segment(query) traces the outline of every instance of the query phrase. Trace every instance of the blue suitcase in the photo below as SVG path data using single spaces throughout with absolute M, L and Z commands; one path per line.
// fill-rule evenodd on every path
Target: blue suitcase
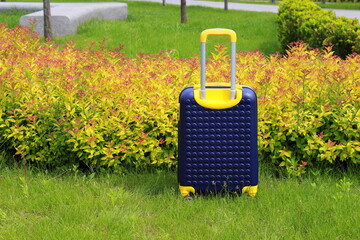
M 195 193 L 210 192 L 221 192 L 225 191 L 245 193 L 255 198 L 258 186 L 258 158 L 257 135 L 257 100 L 256 93 L 250 87 L 243 85 L 236 85 L 235 80 L 236 50 L 236 33 L 228 29 L 209 29 L 202 32 L 200 37 L 201 43 L 201 84 L 184 88 L 179 97 L 180 106 L 179 141 L 178 180 L 181 194 L 185 198 L 192 197 Z M 207 36 L 230 36 L 231 44 L 231 83 L 206 83 L 206 55 L 205 57 Z

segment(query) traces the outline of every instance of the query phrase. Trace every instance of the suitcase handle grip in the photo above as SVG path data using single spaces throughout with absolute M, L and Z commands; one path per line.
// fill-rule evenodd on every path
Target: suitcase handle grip
M 202 99 L 206 99 L 206 92 L 205 88 L 206 82 L 206 41 L 208 36 L 228 36 L 230 37 L 231 45 L 231 79 L 230 98 L 231 100 L 235 99 L 236 89 L 236 38 L 237 40 L 235 31 L 228 29 L 217 28 L 215 29 L 208 29 L 203 31 L 200 36 L 201 48 L 201 76 L 200 89 L 201 97 Z
M 203 31 L 202 32 L 200 36 L 200 41 L 206 43 L 208 35 L 209 36 L 229 36 L 231 42 L 236 42 L 237 39 L 235 31 L 234 31 L 230 29 L 218 28 L 214 28 L 216 29 L 207 29 Z

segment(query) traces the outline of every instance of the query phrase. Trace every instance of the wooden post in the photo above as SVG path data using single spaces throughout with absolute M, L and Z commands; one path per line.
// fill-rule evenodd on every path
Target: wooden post
M 166 0 L 162 0 L 162 5 L 165 6 L 166 6 Z
M 43 0 L 44 19 L 44 35 L 45 39 L 47 39 L 51 41 L 53 37 L 52 36 L 51 18 L 50 4 L 50 0 Z
M 224 0 L 224 10 L 228 10 L 228 0 Z
M 181 23 L 185 24 L 187 23 L 187 19 L 186 6 L 186 0 L 181 0 Z

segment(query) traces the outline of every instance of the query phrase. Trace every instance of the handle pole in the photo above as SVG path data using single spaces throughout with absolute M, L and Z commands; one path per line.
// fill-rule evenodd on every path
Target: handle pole
M 236 87 L 236 42 L 231 42 L 231 83 L 230 100 L 235 99 Z
M 200 91 L 201 95 L 201 98 L 204 99 L 206 98 L 206 92 L 205 88 L 206 82 L 206 44 L 205 42 L 201 42 L 201 85 L 200 83 L 201 87 Z

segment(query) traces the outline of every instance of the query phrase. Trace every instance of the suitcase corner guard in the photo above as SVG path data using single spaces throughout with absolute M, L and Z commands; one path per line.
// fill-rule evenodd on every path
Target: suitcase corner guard
M 253 198 L 256 196 L 258 189 L 258 185 L 254 186 L 246 186 L 242 188 L 242 192 L 243 194 L 245 193 L 249 194 L 247 195 Z
M 195 189 L 193 187 L 189 186 L 179 186 L 180 191 L 183 198 L 190 197 L 188 196 L 195 195 Z

